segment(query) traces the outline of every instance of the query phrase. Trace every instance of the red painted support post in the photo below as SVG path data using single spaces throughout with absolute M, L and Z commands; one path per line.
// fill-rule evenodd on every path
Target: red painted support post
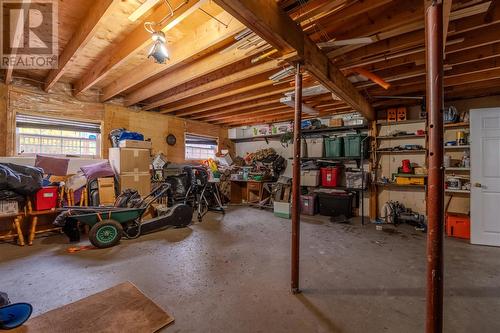
M 300 178 L 301 156 L 301 127 L 302 105 L 302 77 L 300 64 L 297 63 L 295 83 L 295 106 L 294 129 L 293 164 L 292 195 L 292 233 L 291 256 L 291 289 L 294 294 L 299 293 L 299 283 L 300 239 Z
M 428 179 L 427 204 L 428 222 L 427 249 L 427 300 L 426 333 L 440 333 L 443 329 L 443 237 L 444 215 L 444 199 L 443 138 L 443 115 L 442 111 L 444 107 L 443 74 L 443 8 L 442 1 L 436 0 L 424 0 L 425 5 L 427 85 L 426 91 L 427 99 L 428 128 L 429 138 L 428 165 L 429 174 Z

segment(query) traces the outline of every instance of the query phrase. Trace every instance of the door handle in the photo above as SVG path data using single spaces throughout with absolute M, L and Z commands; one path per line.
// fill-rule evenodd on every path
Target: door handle
M 481 188 L 482 188 L 482 184 L 480 183 L 474 183 L 474 187 Z

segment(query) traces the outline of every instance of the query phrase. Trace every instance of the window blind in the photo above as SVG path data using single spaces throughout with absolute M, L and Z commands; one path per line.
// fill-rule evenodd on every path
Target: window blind
M 85 132 L 92 133 L 101 134 L 101 128 L 100 124 L 84 122 L 67 120 L 50 118 L 39 117 L 28 115 L 16 114 L 16 128 L 30 128 L 43 129 L 64 130 Z
M 199 136 L 190 134 L 186 134 L 185 140 L 186 140 L 185 144 L 208 145 L 217 146 L 218 144 L 217 139 L 215 138 Z

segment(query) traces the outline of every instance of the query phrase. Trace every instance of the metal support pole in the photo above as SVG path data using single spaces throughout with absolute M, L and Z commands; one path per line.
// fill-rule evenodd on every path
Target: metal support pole
M 291 289 L 294 294 L 299 293 L 299 270 L 300 252 L 299 248 L 300 242 L 300 184 L 301 152 L 301 127 L 302 105 L 302 82 L 301 65 L 297 64 L 296 68 L 295 97 L 294 137 L 293 156 L 293 168 L 292 191 L 292 233 L 291 256 Z
M 443 237 L 444 215 L 444 199 L 443 138 L 443 110 L 444 106 L 443 75 L 443 14 L 442 1 L 434 0 L 424 0 L 425 6 L 426 35 L 427 95 L 428 132 L 429 140 L 428 162 L 429 166 L 427 201 L 428 223 L 427 248 L 427 300 L 426 333 L 441 333 L 443 328 Z

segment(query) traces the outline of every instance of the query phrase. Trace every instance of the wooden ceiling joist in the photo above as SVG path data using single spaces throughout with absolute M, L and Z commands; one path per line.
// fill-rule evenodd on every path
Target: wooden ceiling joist
M 201 25 L 192 31 L 187 32 L 185 37 L 180 41 L 169 45 L 169 51 L 172 59 L 166 64 L 157 64 L 150 60 L 146 60 L 137 68 L 132 69 L 119 79 L 112 82 L 103 88 L 103 95 L 102 100 L 106 101 L 128 90 L 144 81 L 165 73 L 175 70 L 191 62 L 206 56 L 225 46 L 230 41 L 234 40 L 233 36 L 246 28 L 241 23 L 235 20 L 231 20 L 231 16 L 225 12 L 215 17 L 224 22 L 230 22 L 227 28 L 221 28 L 221 24 L 215 20 L 211 20 Z
M 239 113 L 243 114 L 245 110 L 249 108 L 262 107 L 278 103 L 283 94 L 279 93 L 267 97 L 257 98 L 247 101 L 238 103 L 234 106 L 216 110 L 193 115 L 190 119 L 203 120 L 209 118 L 218 117 L 222 117 L 228 115 L 235 115 Z
M 188 111 L 193 109 L 207 107 L 218 103 L 218 100 L 248 92 L 257 89 L 267 89 L 275 83 L 267 78 L 276 70 L 273 70 L 229 84 L 218 87 L 214 89 L 205 91 L 201 93 L 192 95 L 186 98 L 180 99 L 174 98 L 175 95 L 171 95 L 169 90 L 165 95 L 159 95 L 157 99 L 145 101 L 146 102 L 153 103 L 161 99 L 165 99 L 166 103 L 162 110 L 165 113 Z
M 126 106 L 133 105 L 171 89 L 181 85 L 185 85 L 185 90 L 194 89 L 200 86 L 202 82 L 207 83 L 226 78 L 235 73 L 242 72 L 254 67 L 264 68 L 259 73 L 266 71 L 276 66 L 276 63 L 271 61 L 270 64 L 265 61 L 266 65 L 258 64 L 254 66 L 252 61 L 255 56 L 253 52 L 249 56 L 247 50 L 235 50 L 221 54 L 217 52 L 213 54 L 184 66 L 176 71 L 175 75 L 166 75 L 134 91 L 130 94 L 126 96 Z M 161 102 L 153 103 L 155 107 L 162 105 Z M 188 85 L 194 80 L 198 80 L 197 84 Z
M 219 109 L 230 106 L 233 106 L 243 102 L 250 101 L 257 98 L 262 98 L 289 91 L 290 87 L 285 83 L 274 86 L 271 84 L 266 84 L 270 81 L 266 81 L 264 86 L 236 93 L 232 93 L 228 96 L 222 96 L 211 101 L 194 106 L 184 109 L 177 110 L 176 115 L 183 116 L 189 116 L 195 114 L 203 113 Z M 163 112 L 167 113 L 169 109 L 165 109 Z
M 165 99 L 160 100 L 147 106 L 147 109 L 160 106 L 167 104 L 167 100 L 170 100 L 175 97 L 181 99 L 201 93 L 207 90 L 211 90 L 221 86 L 233 83 L 259 74 L 264 73 L 277 66 L 277 60 L 271 60 L 252 66 L 236 66 L 230 66 L 216 72 L 207 74 L 201 77 L 201 80 L 207 82 L 178 93 Z
M 66 46 L 59 56 L 58 61 L 58 68 L 50 70 L 43 87 L 45 91 L 49 91 L 58 80 L 63 76 L 69 65 L 70 61 L 76 57 L 79 51 L 83 49 L 90 41 L 95 34 L 99 23 L 109 18 L 116 6 L 121 1 L 115 0 L 104 0 L 95 2 L 89 10 L 82 22 L 81 22 Z
M 362 96 L 337 68 L 330 62 L 328 58 L 294 22 L 287 14 L 282 11 L 274 0 L 253 1 L 249 0 L 215 0 L 215 2 L 272 45 L 284 52 L 297 52 L 298 56 L 304 61 L 304 68 L 327 88 L 345 101 L 355 109 L 361 112 L 369 119 L 374 119 L 374 112 L 367 100 Z
M 126 61 L 128 57 L 148 46 L 151 42 L 151 33 L 145 30 L 143 25 L 139 25 L 125 38 L 119 43 L 104 51 L 98 61 L 92 68 L 87 71 L 85 75 L 74 84 L 74 94 L 77 95 L 87 90 L 104 78 L 110 71 Z M 174 0 L 173 5 L 177 9 L 172 16 L 163 22 L 162 26 L 158 27 L 159 30 L 166 31 L 170 30 L 173 26 L 187 17 L 202 4 L 204 3 L 204 0 L 186 2 L 183 0 Z M 146 18 L 144 22 L 161 22 L 169 11 L 163 6 L 159 6 L 152 14 Z

